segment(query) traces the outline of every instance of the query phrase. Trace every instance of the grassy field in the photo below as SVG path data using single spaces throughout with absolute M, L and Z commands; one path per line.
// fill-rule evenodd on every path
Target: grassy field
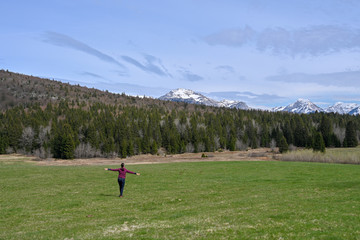
M 106 171 L 102 168 L 111 166 L 38 166 L 29 163 L 0 161 L 0 239 L 360 239 L 360 165 L 349 165 L 288 162 L 213 162 L 128 165 L 128 169 L 140 172 L 142 176 L 128 175 L 123 199 L 118 198 L 117 176 L 115 172 Z
M 360 147 L 355 148 L 327 148 L 325 153 L 317 152 L 312 151 L 314 150 L 308 149 L 291 151 L 281 155 L 279 160 L 286 161 L 291 161 L 314 162 L 331 163 L 354 164 L 360 164 Z

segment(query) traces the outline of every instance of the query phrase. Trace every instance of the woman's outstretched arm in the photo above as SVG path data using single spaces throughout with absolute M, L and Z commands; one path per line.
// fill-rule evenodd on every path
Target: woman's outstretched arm
M 126 172 L 131 174 L 140 175 L 140 173 L 134 172 L 126 169 Z

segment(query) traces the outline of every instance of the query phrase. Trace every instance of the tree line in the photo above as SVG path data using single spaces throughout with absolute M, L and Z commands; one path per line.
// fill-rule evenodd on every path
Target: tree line
M 190 152 L 211 152 L 221 150 L 244 150 L 248 148 L 269 147 L 279 147 L 280 153 L 294 147 L 312 148 L 317 151 L 325 151 L 325 147 L 356 147 L 358 143 L 360 126 L 360 117 L 330 113 L 296 114 L 281 112 L 272 112 L 256 110 L 242 110 L 222 108 L 200 107 L 167 108 L 165 104 L 148 107 L 129 106 L 100 103 L 95 103 L 84 105 L 76 104 L 72 101 L 63 100 L 58 103 L 49 103 L 44 107 L 38 103 L 25 106 L 14 107 L 5 111 L 0 114 L 0 153 L 22 153 L 35 155 L 41 158 L 47 158 L 52 157 L 66 159 L 100 157 L 126 157 L 141 154 L 174 154 Z

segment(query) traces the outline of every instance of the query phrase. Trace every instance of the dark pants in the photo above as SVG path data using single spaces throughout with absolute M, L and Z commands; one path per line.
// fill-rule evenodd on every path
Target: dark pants
M 124 195 L 123 194 L 123 192 L 125 184 L 125 178 L 118 178 L 118 182 L 120 190 L 120 196 Z

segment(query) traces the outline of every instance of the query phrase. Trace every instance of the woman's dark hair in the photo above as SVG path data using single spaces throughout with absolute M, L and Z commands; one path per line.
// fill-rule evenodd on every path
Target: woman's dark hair
M 121 163 L 121 167 L 124 168 L 124 163 Z

